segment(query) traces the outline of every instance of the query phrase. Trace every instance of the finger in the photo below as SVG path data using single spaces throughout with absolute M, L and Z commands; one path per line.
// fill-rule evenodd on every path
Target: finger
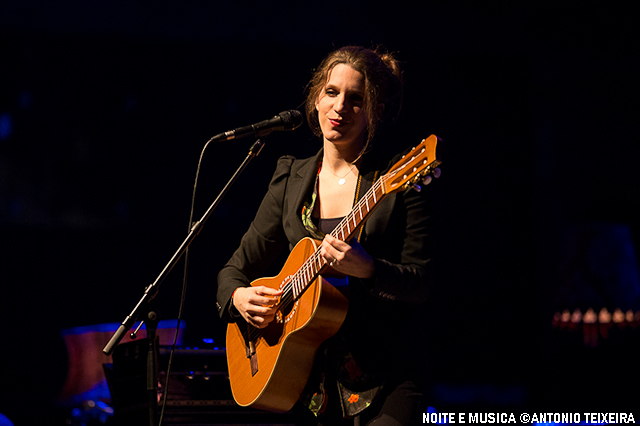
M 258 288 L 252 288 L 253 290 L 250 295 L 246 299 L 249 304 L 255 305 L 259 305 L 272 306 L 278 303 L 279 297 L 282 293 L 282 290 L 278 290 L 272 289 L 268 287 L 262 287 Z
M 279 298 L 275 297 L 270 297 L 254 296 L 248 300 L 249 304 L 253 306 L 260 307 L 267 307 L 267 308 L 276 306 L 279 300 Z
M 339 262 L 336 257 L 333 256 L 327 252 L 324 253 L 323 258 L 324 258 L 326 263 L 330 265 L 328 266 L 333 266 L 339 263 Z
M 323 242 L 326 242 L 330 248 L 334 249 L 340 252 L 344 252 L 350 249 L 350 245 L 347 243 L 339 239 L 334 237 L 331 235 L 327 234 Z
M 270 307 L 258 305 L 250 305 L 246 310 L 247 314 L 248 314 L 255 317 L 260 316 L 265 316 L 274 315 L 277 309 L 273 307 Z
M 282 293 L 282 289 L 277 289 L 265 286 L 257 286 L 259 287 L 254 287 L 256 291 L 256 294 L 259 294 L 265 296 L 280 296 Z
M 260 317 L 247 316 L 246 319 L 249 324 L 257 328 L 264 328 L 268 325 L 258 320 L 259 318 Z
M 264 328 L 268 326 L 274 319 L 275 315 L 253 315 L 247 314 L 246 321 L 252 325 L 257 328 Z
M 268 323 L 258 323 L 254 325 L 257 328 L 262 329 L 267 327 L 268 325 Z
M 337 239 L 330 234 L 326 234 L 324 240 L 322 241 L 330 245 L 335 241 L 337 241 Z
M 256 327 L 262 329 L 267 327 L 271 322 L 272 321 L 262 321 L 256 325 Z
M 327 262 L 325 263 L 330 263 L 334 261 L 336 259 L 329 253 L 330 247 L 330 245 L 324 241 L 323 241 L 321 246 L 320 249 L 320 256 Z
M 329 238 L 323 242 L 323 247 L 326 252 L 327 256 L 325 256 L 326 260 L 331 261 L 335 261 L 340 262 L 345 259 L 345 257 L 350 250 L 351 250 L 351 246 L 349 244 L 339 240 L 337 238 L 328 236 Z

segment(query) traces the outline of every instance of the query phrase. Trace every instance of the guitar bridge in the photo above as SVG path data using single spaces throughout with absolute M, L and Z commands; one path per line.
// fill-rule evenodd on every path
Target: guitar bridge
M 258 373 L 258 368 L 257 355 L 254 341 L 250 340 L 246 346 L 246 356 L 248 359 L 249 357 L 252 376 L 254 376 Z

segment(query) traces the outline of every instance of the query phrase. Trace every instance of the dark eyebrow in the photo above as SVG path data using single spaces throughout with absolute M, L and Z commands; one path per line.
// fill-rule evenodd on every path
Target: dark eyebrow
M 363 97 L 364 98 L 365 91 L 363 90 L 350 90 L 348 91 L 352 94 L 357 94 Z M 334 84 L 327 82 L 327 84 L 325 86 L 325 90 L 330 88 L 332 89 L 339 90 L 339 88 Z

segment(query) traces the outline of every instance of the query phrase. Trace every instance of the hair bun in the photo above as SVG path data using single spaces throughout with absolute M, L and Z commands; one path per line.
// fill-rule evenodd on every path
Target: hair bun
M 377 48 L 376 50 L 381 60 L 391 71 L 400 81 L 402 78 L 402 70 L 400 65 L 400 61 L 396 58 L 394 54 L 388 52 L 380 53 Z

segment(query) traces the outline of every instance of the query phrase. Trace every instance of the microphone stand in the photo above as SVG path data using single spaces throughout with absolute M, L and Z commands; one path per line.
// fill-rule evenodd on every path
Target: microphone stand
M 148 307 L 149 302 L 157 295 L 160 285 L 176 264 L 201 230 L 203 225 L 217 206 L 222 198 L 237 179 L 252 159 L 260 153 L 264 146 L 263 140 L 257 139 L 251 147 L 246 157 L 202 217 L 192 225 L 190 232 L 153 283 L 146 287 L 143 295 L 131 312 L 124 320 L 103 349 L 103 353 L 108 356 L 112 354 L 115 347 L 122 339 L 127 331 L 132 328 L 141 311 L 148 312 L 148 322 L 157 323 L 158 318 Z M 155 325 L 152 332 L 147 326 L 147 338 L 154 340 L 148 344 L 150 353 L 147 357 L 148 392 L 157 391 L 157 348 L 155 330 Z M 158 405 L 156 396 L 149 395 L 150 426 L 156 426 L 157 411 Z M 151 383 L 155 383 L 154 389 L 150 389 Z
M 148 407 L 149 417 L 149 425 L 154 426 L 158 425 L 158 346 L 157 327 L 159 319 L 156 313 L 152 310 L 148 312 L 146 319 L 147 340 L 146 379 L 146 387 Z

